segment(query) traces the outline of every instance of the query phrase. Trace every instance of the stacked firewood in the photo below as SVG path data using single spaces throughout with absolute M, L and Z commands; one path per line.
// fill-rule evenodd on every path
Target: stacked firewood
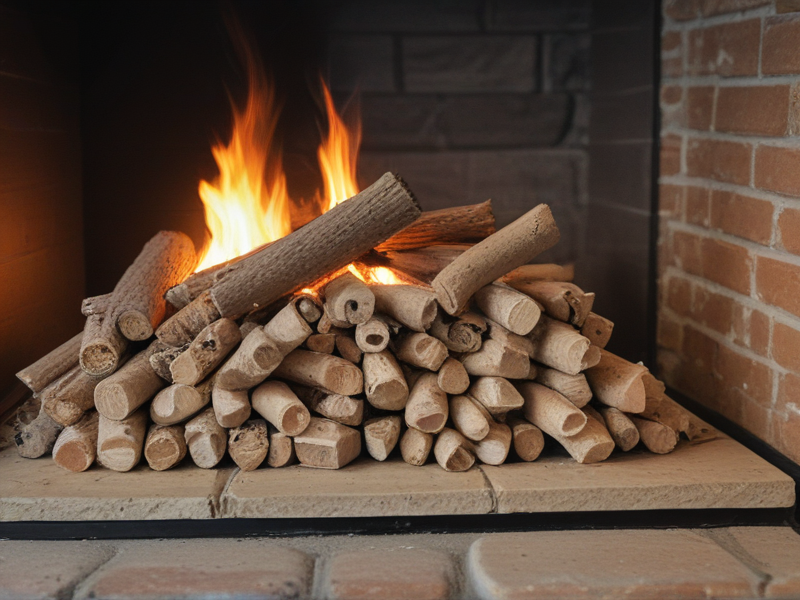
M 604 351 L 614 324 L 592 312 L 594 296 L 573 285 L 571 268 L 527 263 L 558 242 L 559 233 L 547 206 L 541 205 L 497 232 L 489 203 L 422 214 L 401 179 L 388 173 L 369 188 L 286 237 L 220 266 L 193 274 L 197 258 L 191 241 L 183 234 L 162 231 L 148 243 L 111 293 L 85 300 L 81 309 L 87 318 L 84 331 L 17 375 L 35 394 L 21 414 L 16 439 L 20 455 L 35 458 L 51 452 L 57 465 L 77 473 L 96 462 L 115 471 L 129 471 L 144 457 L 153 470 L 166 470 L 180 463 L 188 452 L 196 466 L 213 469 L 227 452 L 242 470 L 299 463 L 318 468 L 341 468 L 365 451 L 376 460 L 385 460 L 398 445 L 403 461 L 420 466 L 432 456 L 446 471 L 466 471 L 478 460 L 494 466 L 505 462 L 511 450 L 523 461 L 536 460 L 544 445 L 543 431 L 563 446 L 581 464 L 605 460 L 616 446 L 626 452 L 641 442 L 653 453 L 670 452 L 682 431 L 691 434 L 690 416 L 663 394 L 665 388 L 646 368 Z M 366 284 L 348 269 L 354 263 L 356 269 L 387 265 L 410 283 L 399 285 Z

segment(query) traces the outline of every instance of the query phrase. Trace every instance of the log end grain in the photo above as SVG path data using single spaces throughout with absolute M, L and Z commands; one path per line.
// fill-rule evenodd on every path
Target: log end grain
M 153 335 L 154 331 L 149 317 L 137 310 L 128 310 L 121 313 L 117 319 L 117 324 L 122 334 L 128 339 L 134 341 L 138 341 L 147 340 Z

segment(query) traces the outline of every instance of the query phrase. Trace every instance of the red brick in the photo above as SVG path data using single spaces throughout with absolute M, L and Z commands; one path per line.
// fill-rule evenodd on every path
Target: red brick
M 747 396 L 763 406 L 770 406 L 772 402 L 773 381 L 772 370 L 766 365 L 758 362 L 724 345 L 719 345 L 715 365 L 715 370 L 727 387 L 737 389 Z
M 750 180 L 751 150 L 751 145 L 730 141 L 701 139 L 690 139 L 688 142 L 686 159 L 688 175 L 695 177 L 702 177 L 742 185 L 748 185 Z
M 794 254 L 800 254 L 800 210 L 791 208 L 784 208 L 778 219 L 778 228 L 780 233 L 781 243 L 782 247 Z
M 761 311 L 753 309 L 740 305 L 735 305 L 732 316 L 732 327 L 734 336 L 733 340 L 736 344 L 750 349 L 764 358 L 769 356 L 770 333 L 772 322 L 770 318 Z
M 704 239 L 701 247 L 703 268 L 703 277 L 743 294 L 750 295 L 750 282 L 752 266 L 752 257 L 746 248 L 720 240 L 710 239 Z
M 793 15 L 766 17 L 764 25 L 764 32 L 761 63 L 762 73 L 770 75 L 779 74 L 793 74 L 800 73 L 800 54 L 797 50 L 800 46 L 800 15 Z
M 726 296 L 707 290 L 700 286 L 696 286 L 694 292 L 691 316 L 695 321 L 704 325 L 722 334 L 726 334 L 731 330 L 733 307 L 734 303 L 732 299 Z
M 667 289 L 667 306 L 680 316 L 689 316 L 692 304 L 692 293 L 690 281 L 677 277 L 671 277 L 668 282 Z
M 686 114 L 687 124 L 690 129 L 701 130 L 706 131 L 710 129 L 712 120 L 714 104 L 714 87 L 708 86 L 700 86 L 687 88 L 686 101 Z
M 663 348 L 675 351 L 679 351 L 681 347 L 683 332 L 680 324 L 670 319 L 665 314 L 659 314 L 657 330 L 657 344 Z
M 701 253 L 702 239 L 697 235 L 680 231 L 674 231 L 672 238 L 673 256 L 674 264 L 690 274 L 701 275 L 703 271 Z
M 756 263 L 756 285 L 757 297 L 767 304 L 781 308 L 795 315 L 800 316 L 800 266 L 766 257 L 758 257 Z
M 691 186 L 686 188 L 685 206 L 686 222 L 706 227 L 709 225 L 709 204 L 710 190 L 706 188 Z
M 693 327 L 687 325 L 684 328 L 682 353 L 684 357 L 690 360 L 693 365 L 706 371 L 710 371 L 715 363 L 719 345 L 716 341 Z
M 776 434 L 778 442 L 778 449 L 795 462 L 800 463 L 800 414 L 793 412 L 789 412 L 784 419 L 778 418 L 775 420 Z
M 683 203 L 684 187 L 670 184 L 659 184 L 659 212 L 660 216 L 670 218 L 676 218 L 680 219 L 683 213 Z
M 685 123 L 685 112 L 683 100 L 684 95 L 682 86 L 668 85 L 664 85 L 661 89 L 660 97 L 661 119 L 661 124 L 662 128 L 671 127 L 683 127 Z
M 787 369 L 800 373 L 800 331 L 780 322 L 776 322 L 773 329 L 772 348 L 772 355 L 776 362 Z
M 770 4 L 771 0 L 703 0 L 701 8 L 701 11 L 704 16 L 710 16 L 742 11 Z
M 756 151 L 755 160 L 755 187 L 794 196 L 800 196 L 800 149 L 769 146 L 759 146 Z
M 763 440 L 769 442 L 773 440 L 773 413 L 770 408 L 752 400 L 745 395 L 735 390 L 731 401 L 739 402 L 739 417 L 738 424 Z
M 688 70 L 690 75 L 698 75 L 717 74 L 727 76 L 757 75 L 761 25 L 761 19 L 752 19 L 746 21 L 727 23 L 706 28 L 689 31 L 688 50 Z
M 731 192 L 714 190 L 711 194 L 711 226 L 724 232 L 762 244 L 768 245 L 772 236 L 772 226 L 774 206 L 771 202 L 750 197 Z
M 663 9 L 666 16 L 677 21 L 684 21 L 693 19 L 700 16 L 701 4 L 701 0 L 665 0 Z
M 771 86 L 719 87 L 715 115 L 715 131 L 770 136 L 781 136 L 787 133 L 789 110 L 789 85 L 777 85 Z
M 662 62 L 662 77 L 681 77 L 683 70 L 682 35 L 681 32 L 672 31 L 670 32 L 665 32 L 662 36 L 661 54 Z
M 775 407 L 776 411 L 782 413 L 786 413 L 793 410 L 800 411 L 800 376 L 793 373 L 787 373 L 781 376 L 779 386 L 779 390 Z
M 669 134 L 667 135 L 662 135 L 660 139 L 660 173 L 662 176 L 673 175 L 680 173 L 681 167 L 681 146 L 682 140 L 680 136 Z

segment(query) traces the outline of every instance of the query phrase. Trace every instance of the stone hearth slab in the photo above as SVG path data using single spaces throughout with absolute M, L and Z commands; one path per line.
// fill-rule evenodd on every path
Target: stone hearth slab
M 501 467 L 481 466 L 496 493 L 498 513 L 678 509 L 792 507 L 795 501 L 794 480 L 737 442 L 727 437 L 721 437 L 713 440 L 694 444 L 684 441 L 670 454 L 658 455 L 636 450 L 624 454 L 617 452 L 608 460 L 597 464 L 580 465 L 567 456 L 550 456 L 531 463 L 506 464 Z

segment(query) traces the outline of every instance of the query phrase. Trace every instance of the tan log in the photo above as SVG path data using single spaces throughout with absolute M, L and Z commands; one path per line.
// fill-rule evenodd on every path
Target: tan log
M 269 435 L 266 421 L 259 419 L 255 419 L 246 422 L 240 426 L 230 429 L 228 433 L 228 452 L 238 467 L 243 471 L 251 471 L 257 469 L 267 457 L 269 449 Z
M 165 388 L 157 393 L 150 405 L 150 416 L 154 423 L 165 426 L 176 424 L 186 420 L 200 411 L 212 400 L 213 377 L 196 386 L 190 386 L 183 384 L 174 384 Z
M 263 327 L 257 323 L 253 321 L 249 321 L 245 320 L 239 326 L 240 333 L 243 341 L 253 330 Z
M 515 415 L 509 414 L 505 423 L 512 429 L 513 443 L 514 449 L 518 457 L 525 462 L 531 462 L 537 459 L 540 455 L 544 447 L 544 438 L 541 430 L 530 422 Z
M 657 400 L 652 400 L 647 397 L 645 409 L 639 416 L 644 418 L 662 423 L 676 431 L 685 433 L 688 435 L 692 429 L 693 416 L 676 402 L 664 394 Z
M 233 390 L 247 390 L 263 382 L 277 367 L 285 356 L 276 343 L 261 327 L 255 327 L 243 340 L 241 344 L 220 368 L 217 374 L 217 386 L 222 389 Z
M 449 411 L 447 395 L 438 386 L 436 373 L 422 373 L 411 389 L 405 409 L 405 419 L 408 426 L 427 433 L 438 433 L 445 425 L 449 415 Z
M 355 331 L 355 342 L 362 352 L 367 353 L 377 353 L 385 350 L 389 343 L 390 339 L 390 332 L 386 322 L 381 319 L 373 317 L 367 321 L 356 326 Z
M 561 394 L 537 383 L 529 382 L 520 383 L 517 387 L 524 400 L 523 414 L 525 418 L 549 435 L 562 437 L 575 435 L 586 426 L 587 418 L 585 414 Z
M 360 364 L 362 360 L 362 351 L 354 339 L 344 330 L 337 328 L 332 328 L 331 331 L 335 336 L 335 346 L 342 358 L 356 365 Z
M 492 415 L 503 415 L 512 410 L 522 408 L 524 401 L 522 396 L 509 381 L 502 377 L 488 376 L 475 378 L 467 393 L 474 398 Z
M 292 437 L 280 432 L 272 426 L 268 426 L 269 436 L 269 446 L 267 458 L 267 466 L 277 468 L 288 466 L 296 462 L 296 456 Z
M 519 292 L 508 286 L 493 283 L 478 290 L 475 294 L 474 299 L 476 304 L 487 317 L 513 333 L 524 336 L 530 333 L 540 318 L 541 310 L 538 304 L 527 295 Z
M 117 371 L 102 381 L 96 386 L 94 394 L 95 405 L 99 413 L 108 419 L 121 421 L 129 416 L 147 401 L 154 397 L 156 393 L 166 386 L 166 382 L 156 374 L 149 362 L 150 349 L 146 349 L 133 357 Z
M 642 375 L 642 382 L 644 386 L 646 399 L 652 402 L 657 402 L 661 400 L 666 390 L 665 384 L 654 376 L 648 371 Z
M 453 358 L 447 358 L 438 371 L 437 382 L 440 388 L 448 394 L 461 394 L 465 392 L 470 384 L 469 375 L 461 362 Z
M 309 411 L 306 407 L 285 383 L 277 381 L 266 381 L 252 391 L 252 408 L 280 431 L 291 436 L 296 436 L 302 433 L 308 425 L 311 419 Z
M 527 355 L 532 358 L 535 354 L 535 346 L 530 337 L 516 334 L 496 323 L 490 320 L 486 320 L 486 324 L 488 329 L 488 337 L 506 346 L 509 346 Z
M 316 468 L 335 469 L 341 468 L 359 456 L 361 449 L 361 436 L 359 431 L 327 419 L 312 417 L 310 423 L 304 432 L 294 438 L 295 450 L 297 458 L 303 465 Z
M 404 363 L 399 364 L 409 388 L 409 390 L 415 385 L 417 381 L 423 374 L 429 372 L 423 369 L 418 369 L 410 366 Z
M 411 223 L 419 216 L 420 211 L 416 201 L 400 178 L 388 172 L 372 185 L 352 198 L 341 203 L 304 226 L 253 255 L 238 262 L 235 268 L 211 288 L 212 297 L 222 316 L 229 317 L 239 315 L 271 302 L 345 266 Z
M 401 251 L 372 252 L 361 258 L 358 262 L 367 267 L 383 266 L 389 268 L 393 271 L 407 277 L 419 284 L 430 285 L 440 271 L 473 245 L 473 244 L 434 245 L 426 247 Z
M 576 375 L 585 370 L 596 365 L 600 361 L 599 349 L 591 345 L 588 339 L 579 333 L 571 326 L 543 315 L 531 335 L 535 350 L 534 360 L 547 366 L 569 374 Z
M 425 332 L 430 326 L 437 314 L 436 298 L 430 288 L 410 285 L 371 285 L 369 289 L 373 292 L 375 299 L 375 311 L 386 314 L 408 328 L 417 332 Z
M 425 333 L 409 332 L 398 337 L 394 342 L 394 352 L 398 360 L 409 364 L 413 366 L 422 368 L 432 371 L 437 371 L 442 365 L 448 356 L 448 351 L 445 345 L 439 340 Z
M 39 393 L 50 384 L 78 364 L 78 360 L 83 332 L 81 332 L 62 344 L 40 359 L 17 373 L 16 377 L 21 381 L 34 393 Z
M 223 427 L 227 428 L 238 427 L 251 417 L 251 405 L 247 390 L 229 390 L 222 388 L 215 384 L 211 392 L 212 405 L 217 422 Z
M 636 427 L 639 433 L 641 441 L 649 451 L 658 454 L 666 454 L 672 452 L 675 448 L 679 439 L 678 433 L 666 425 L 653 421 L 641 418 L 635 415 L 627 415 Z
M 478 402 L 467 396 L 461 395 L 451 397 L 449 401 L 449 409 L 450 417 L 455 428 L 466 438 L 477 442 L 484 438 L 489 434 L 491 423 L 493 420 L 491 416 Z
M 530 361 L 529 356 L 514 347 L 505 345 L 493 339 L 486 339 L 482 344 L 480 349 L 476 352 L 462 355 L 460 359 L 468 373 L 473 376 L 493 376 L 514 379 L 524 379 L 528 376 L 530 369 Z
M 309 294 L 302 293 L 296 295 L 292 300 L 297 312 L 298 312 L 308 324 L 315 323 L 320 319 L 323 313 L 323 308 L 321 303 L 317 297 Z
M 329 333 L 333 329 L 333 325 L 327 315 L 323 311 L 323 313 L 316 325 L 317 333 Z
M 305 347 L 310 351 L 328 354 L 332 354 L 335 348 L 336 336 L 337 335 L 329 333 L 327 334 L 313 334 L 308 337 L 305 342 Z
M 159 340 L 168 346 L 179 347 L 192 342 L 202 330 L 220 318 L 220 314 L 213 302 L 209 292 L 204 292 L 162 323 L 155 333 Z
M 324 286 L 323 291 L 325 302 L 325 311 L 332 323 L 338 327 L 349 327 L 368 321 L 375 309 L 375 298 L 369 287 L 351 272 L 347 271 L 341 275 L 337 277 Z
M 363 377 L 360 369 L 345 359 L 326 354 L 316 353 L 303 350 L 295 350 L 286 356 L 282 363 L 274 372 L 275 376 L 307 386 L 320 388 L 329 392 L 349 396 L 355 395 L 363 392 Z
M 299 313 L 296 305 L 290 302 L 274 316 L 264 327 L 264 331 L 275 343 L 277 347 L 284 356 L 299 347 L 313 332 L 305 318 Z
M 628 413 L 641 413 L 646 407 L 646 394 L 643 378 L 648 371 L 644 366 L 632 363 L 605 350 L 600 350 L 601 358 L 597 365 L 586 370 L 585 375 L 595 397 L 602 403 Z
M 402 410 L 406 405 L 409 395 L 409 389 L 401 368 L 391 351 L 385 350 L 378 353 L 368 353 L 364 355 L 362 367 L 364 378 L 364 384 L 367 400 L 375 408 L 387 410 Z
M 614 326 L 613 322 L 593 312 L 589 312 L 581 328 L 581 334 L 588 338 L 593 345 L 599 348 L 605 348 L 612 334 Z
M 429 433 L 422 432 L 412 428 L 408 428 L 403 434 L 400 440 L 400 449 L 403 460 L 407 463 L 416 466 L 421 466 L 426 463 L 433 445 L 434 435 Z
M 215 467 L 223 457 L 227 448 L 227 432 L 217 421 L 213 409 L 209 407 L 185 424 L 185 438 L 192 460 L 198 467 L 208 469 Z
M 122 420 L 112 420 L 100 413 L 98 430 L 97 455 L 96 459 L 99 464 L 109 469 L 120 472 L 125 472 L 130 470 L 138 464 L 142 455 L 147 426 L 147 408 L 140 408 Z
M 516 283 L 512 286 L 529 296 L 542 305 L 547 315 L 554 319 L 569 323 L 580 328 L 584 323 L 592 308 L 595 296 L 593 293 L 587 293 L 574 284 L 566 282 L 544 281 L 534 281 L 526 283 Z
M 466 312 L 455 318 L 448 315 L 443 311 L 438 311 L 436 317 L 432 323 L 428 332 L 432 336 L 442 341 L 449 350 L 455 352 L 475 352 L 480 349 L 482 342 L 482 334 L 487 330 L 487 322 L 483 317 L 473 312 Z
M 109 293 L 83 299 L 81 303 L 81 312 L 84 316 L 101 315 L 105 314 L 113 298 L 113 293 Z
M 550 368 L 539 368 L 535 379 L 539 383 L 548 387 L 560 393 L 577 407 L 581 408 L 588 404 L 592 397 L 592 391 L 585 377 L 582 373 L 576 375 L 572 375 Z
M 539 367 L 535 363 L 531 361 L 528 374 L 525 379 L 532 381 L 536 380 L 538 375 Z
M 116 325 L 110 317 L 105 315 L 93 315 L 87 317 L 82 337 L 79 358 L 79 362 L 84 371 L 93 376 L 104 376 L 113 373 L 117 368 L 128 346 L 128 340 L 121 334 Z
M 17 426 L 17 432 L 14 439 L 19 455 L 24 458 L 38 458 L 46 454 L 50 453 L 63 427 L 52 419 L 46 412 L 43 405 L 39 399 L 32 399 L 31 404 L 31 409 L 36 411 L 36 415 L 30 422 L 24 423 L 20 422 Z
M 462 254 L 440 272 L 431 284 L 435 292 L 440 305 L 451 315 L 458 314 L 478 290 L 514 269 L 526 263 L 554 245 L 559 240 L 559 232 L 548 206 L 541 204 L 518 219 L 477 244 Z
M 222 318 L 211 324 L 201 331 L 191 343 L 186 351 L 180 354 L 170 365 L 170 371 L 174 382 L 189 385 L 195 385 L 207 377 L 225 358 L 241 340 L 241 334 L 238 327 L 234 321 Z
M 474 445 L 474 451 L 477 458 L 485 464 L 492 465 L 500 465 L 505 462 L 511 447 L 512 439 L 512 431 L 508 424 L 491 421 L 489 434 Z
M 615 446 L 614 441 L 604 426 L 593 418 L 587 418 L 586 426 L 573 436 L 565 436 L 560 434 L 552 435 L 568 452 L 578 463 L 588 464 L 602 461 L 609 457 Z
M 574 278 L 574 264 L 561 265 L 555 264 L 527 264 L 519 267 L 506 274 L 501 278 L 503 282 L 513 286 L 515 282 L 546 281 L 558 281 L 571 282 Z
M 401 426 L 401 417 L 398 415 L 390 415 L 369 419 L 364 424 L 364 440 L 367 451 L 371 457 L 378 461 L 385 461 L 397 444 L 400 436 Z
M 634 424 L 624 413 L 613 407 L 606 407 L 600 406 L 598 411 L 602 417 L 604 423 L 616 445 L 623 451 L 628 451 L 637 445 L 640 440 L 640 436 L 638 430 Z
M 93 377 L 85 373 L 77 364 L 76 366 L 46 387 L 40 394 L 42 404 L 44 409 L 51 418 L 64 427 L 72 425 L 78 422 L 86 412 L 94 407 L 94 390 L 103 378 Z
M 173 347 L 164 343 L 159 340 L 153 343 L 152 353 L 149 358 L 150 365 L 157 374 L 163 379 L 169 383 L 173 383 L 170 367 L 175 358 L 188 349 L 189 345 L 188 343 L 178 347 Z
M 331 420 L 350 426 L 357 426 L 362 423 L 364 414 L 364 401 L 360 399 L 331 393 L 321 390 L 294 384 L 290 388 L 309 410 Z
M 164 426 L 155 424 L 150 426 L 144 446 L 144 456 L 150 468 L 156 471 L 163 471 L 174 467 L 180 463 L 186 455 L 188 450 L 185 438 L 185 427 L 181 424 Z
M 97 449 L 99 415 L 95 410 L 83 415 L 78 421 L 62 430 L 57 439 L 52 451 L 54 462 L 60 467 L 72 472 L 81 472 L 87 470 L 93 463 L 96 457 Z
M 456 472 L 466 471 L 471 468 L 475 461 L 475 457 L 473 453 L 472 446 L 462 435 L 455 430 L 445 427 L 437 437 L 434 447 L 434 455 L 439 465 L 447 471 Z

